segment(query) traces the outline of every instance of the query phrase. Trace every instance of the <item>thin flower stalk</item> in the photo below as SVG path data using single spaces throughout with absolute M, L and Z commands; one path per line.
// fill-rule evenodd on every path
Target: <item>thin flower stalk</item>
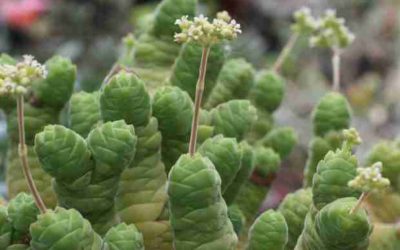
M 202 57 L 200 66 L 199 71 L 199 77 L 197 82 L 195 99 L 194 108 L 194 114 L 192 119 L 192 123 L 190 139 L 189 144 L 189 153 L 192 157 L 196 151 L 196 144 L 198 129 L 200 109 L 201 108 L 202 98 L 204 92 L 205 84 L 205 80 L 207 68 L 207 63 L 210 50 L 210 48 L 208 47 L 204 47 L 202 51 Z
M 198 80 L 196 86 L 195 101 L 194 105 L 188 153 L 193 157 L 196 151 L 197 138 L 201 104 L 205 86 L 205 79 L 206 75 L 208 58 L 212 45 L 217 44 L 225 40 L 234 40 L 241 32 L 241 26 L 233 19 L 229 15 L 226 11 L 217 13 L 216 19 L 215 17 L 211 23 L 206 16 L 200 15 L 192 20 L 188 20 L 188 16 L 184 16 L 176 21 L 176 25 L 180 26 L 181 32 L 176 34 L 175 35 L 175 41 L 179 43 L 186 43 L 191 42 L 202 46 L 202 56 L 199 68 Z
M 24 55 L 22 61 L 14 65 L 8 64 L 0 65 L 0 96 L 12 96 L 16 98 L 17 106 L 17 116 L 19 140 L 19 155 L 24 175 L 29 188 L 34 198 L 35 202 L 41 213 L 46 213 L 46 207 L 37 189 L 30 170 L 27 153 L 27 148 L 25 140 L 24 106 L 24 95 L 29 92 L 30 89 L 33 82 L 38 79 L 44 79 L 47 75 L 47 71 L 44 66 L 39 63 L 30 55 Z
M 18 122 L 19 142 L 19 154 L 22 166 L 23 173 L 27 182 L 29 188 L 34 198 L 35 202 L 41 213 L 45 213 L 47 209 L 38 191 L 31 173 L 28 160 L 27 152 L 27 148 L 25 140 L 24 111 L 24 99 L 23 95 L 17 95 L 17 118 Z

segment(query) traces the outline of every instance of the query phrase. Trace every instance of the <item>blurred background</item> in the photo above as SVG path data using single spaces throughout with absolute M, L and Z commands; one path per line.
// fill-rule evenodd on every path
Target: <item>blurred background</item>
M 395 0 L 243 0 L 201 0 L 201 13 L 213 15 L 218 10 L 226 9 L 242 24 L 244 32 L 233 46 L 232 53 L 236 56 L 243 56 L 259 68 L 269 67 L 284 45 L 290 33 L 290 24 L 293 11 L 304 5 L 310 7 L 317 16 L 329 8 L 337 9 L 337 15 L 346 18 L 348 25 L 356 36 L 355 42 L 344 51 L 342 59 L 342 90 L 348 97 L 354 111 L 353 126 L 360 130 L 364 142 L 358 149 L 357 153 L 361 158 L 370 149 L 371 145 L 382 139 L 392 139 L 399 135 L 400 110 L 399 106 L 400 86 L 400 1 Z M 78 79 L 77 90 L 95 91 L 118 56 L 120 50 L 121 38 L 130 32 L 137 33 L 145 26 L 148 15 L 159 1 L 142 0 L 0 0 L 0 51 L 16 56 L 32 53 L 41 63 L 54 54 L 60 54 L 71 58 L 78 66 Z M 303 170 L 307 155 L 307 146 L 312 134 L 310 114 L 317 101 L 331 86 L 331 52 L 326 50 L 309 49 L 307 40 L 299 42 L 283 69 L 283 74 L 287 79 L 287 92 L 283 104 L 276 114 L 278 124 L 293 126 L 298 133 L 300 141 L 296 149 L 285 163 L 264 206 L 274 207 L 286 193 L 301 186 Z M 0 113 L 0 166 L 4 167 L 6 143 L 6 130 L 3 114 Z

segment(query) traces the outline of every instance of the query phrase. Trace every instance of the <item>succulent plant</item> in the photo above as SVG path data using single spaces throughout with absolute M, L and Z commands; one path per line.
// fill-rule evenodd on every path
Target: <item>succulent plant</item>
M 291 153 L 298 139 L 294 129 L 274 124 L 273 114 L 281 104 L 285 90 L 285 79 L 278 71 L 300 34 L 311 35 L 313 45 L 332 47 L 334 51 L 335 87 L 339 84 L 337 75 L 339 55 L 337 50 L 351 43 L 351 34 L 340 19 L 328 12 L 317 21 L 306 8 L 294 14 L 293 34 L 272 69 L 256 71 L 250 63 L 240 58 L 225 60 L 225 42 L 236 38 L 241 32 L 240 25 L 225 12 L 221 12 L 211 21 L 202 15 L 195 17 L 196 1 L 162 0 L 146 28 L 142 30 L 136 42 L 132 36 L 125 39 L 127 50 L 106 77 L 100 90 L 92 93 L 80 92 L 72 96 L 68 112 L 68 128 L 57 124 L 59 112 L 70 98 L 75 78 L 75 67 L 67 60 L 56 56 L 43 67 L 30 57 L 25 57 L 23 62 L 17 62 L 6 56 L 0 56 L 0 95 L 9 92 L 17 95 L 17 110 L 12 95 L 2 99 L 0 104 L 8 116 L 11 146 L 10 157 L 17 164 L 20 157 L 32 195 L 20 193 L 7 204 L 0 205 L 0 249 L 44 249 L 143 250 L 239 249 L 354 250 L 397 249 L 399 229 L 393 224 L 379 224 L 378 219 L 389 223 L 396 215 L 396 207 L 377 213 L 377 203 L 389 200 L 397 205 L 397 189 L 379 194 L 375 192 L 388 187 L 390 181 L 397 182 L 396 156 L 397 144 L 388 143 L 373 150 L 368 160 L 373 166 L 360 168 L 352 148 L 361 141 L 356 129 L 349 129 L 351 114 L 346 98 L 335 90 L 322 98 L 313 113 L 314 137 L 311 142 L 305 178 L 306 188 L 287 195 L 277 210 L 259 211 L 283 160 Z M 41 205 L 35 183 L 41 190 L 52 187 L 57 196 L 59 207 L 49 209 Z M 45 171 L 49 175 L 42 181 L 35 168 Z M 371 206 L 371 218 L 363 205 Z M 42 78 L 31 82 L 30 75 Z M 9 69 L 17 69 L 17 74 L 10 74 Z M 32 179 L 27 168 L 35 174 Z M 19 182 L 10 177 L 13 185 Z M 44 78 L 46 67 L 50 73 Z M 374 232 L 373 224 L 379 225 Z M 19 70 L 25 67 L 32 70 Z
M 42 130 L 45 125 L 59 123 L 59 115 L 62 109 L 71 96 L 76 76 L 76 66 L 72 64 L 70 60 L 59 56 L 54 56 L 48 60 L 45 64 L 47 75 L 45 79 L 35 81 L 32 83 L 31 90 L 27 95 L 24 112 L 26 124 L 25 129 L 28 159 L 32 172 L 33 176 L 37 183 L 40 192 L 44 198 L 45 203 L 50 207 L 55 206 L 56 202 L 55 196 L 51 189 L 51 178 L 43 172 L 38 162 L 37 157 L 32 147 L 35 134 Z M 27 192 L 28 188 L 21 170 L 22 166 L 18 154 L 18 139 L 17 110 L 14 97 L 4 97 L 12 100 L 11 102 L 3 103 L 0 107 L 7 113 L 7 125 L 10 144 L 7 162 L 7 171 L 6 178 L 9 196 L 14 197 L 20 192 Z M 8 61 L 2 60 L 9 63 L 14 60 L 10 57 Z

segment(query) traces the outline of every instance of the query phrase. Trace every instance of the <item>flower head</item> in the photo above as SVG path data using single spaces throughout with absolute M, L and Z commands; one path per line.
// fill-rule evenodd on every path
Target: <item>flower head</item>
M 319 27 L 319 23 L 317 19 L 316 19 L 312 16 L 311 11 L 308 7 L 302 7 L 294 13 L 293 17 L 294 17 L 295 22 L 292 26 L 292 30 L 298 33 L 308 34 L 314 32 Z
M 179 43 L 194 42 L 199 44 L 203 46 L 209 46 L 220 42 L 223 40 L 234 40 L 241 31 L 240 25 L 233 19 L 229 15 L 226 11 L 217 13 L 217 17 L 210 22 L 206 16 L 201 15 L 191 20 L 188 19 L 188 16 L 184 16 L 180 19 L 176 20 L 175 24 L 179 26 L 182 32 L 175 34 L 175 41 Z
M 36 61 L 33 56 L 29 55 L 24 55 L 23 60 L 14 65 L 8 64 L 0 65 L 0 95 L 8 95 L 23 94 L 27 92 L 27 90 L 35 80 L 40 79 L 46 78 L 47 74 L 45 67 Z
M 363 192 L 367 192 L 380 191 L 390 186 L 390 182 L 389 179 L 382 177 L 382 162 L 375 162 L 372 166 L 363 168 L 357 168 L 357 176 L 353 180 L 349 181 L 348 186 Z
M 325 13 L 318 21 L 318 28 L 316 34 L 310 37 L 309 43 L 311 47 L 317 47 L 340 48 L 344 48 L 348 46 L 352 43 L 355 38 L 354 34 L 349 30 L 347 26 L 345 26 L 345 19 L 336 17 L 336 11 L 329 8 Z
M 349 128 L 351 129 L 347 129 L 343 130 L 343 135 L 345 140 L 352 145 L 358 145 L 362 143 L 362 140 L 358 132 L 355 128 Z

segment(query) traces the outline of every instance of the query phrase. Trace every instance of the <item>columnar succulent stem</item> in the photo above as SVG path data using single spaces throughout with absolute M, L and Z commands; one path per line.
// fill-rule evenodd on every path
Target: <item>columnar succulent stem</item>
M 333 87 L 332 87 L 334 91 L 339 91 L 340 89 L 340 50 L 336 48 L 334 49 L 333 50 L 332 62 L 333 70 Z
M 23 168 L 23 172 L 27 182 L 29 188 L 34 198 L 35 202 L 41 213 L 45 213 L 47 209 L 37 189 L 32 176 L 29 166 L 27 155 L 27 149 L 25 141 L 25 137 L 24 114 L 24 98 L 22 94 L 17 95 L 17 112 L 18 120 L 19 142 L 19 154 Z
M 290 53 L 294 47 L 299 37 L 299 33 L 295 32 L 290 37 L 285 46 L 278 57 L 273 67 L 273 69 L 275 72 L 279 72 L 283 64 Z
M 199 71 L 199 75 L 196 88 L 195 100 L 191 131 L 189 146 L 189 153 L 192 157 L 193 156 L 196 150 L 197 133 L 198 131 L 197 130 L 199 122 L 200 111 L 202 99 L 203 94 L 205 85 L 205 81 L 207 66 L 208 56 L 210 51 L 210 47 L 208 46 L 204 46 L 202 52 L 202 56 Z
M 364 201 L 368 198 L 369 193 L 367 192 L 363 192 L 359 198 L 355 206 L 351 209 L 349 213 L 350 215 L 356 212 L 357 212 L 357 211 L 361 206 Z

